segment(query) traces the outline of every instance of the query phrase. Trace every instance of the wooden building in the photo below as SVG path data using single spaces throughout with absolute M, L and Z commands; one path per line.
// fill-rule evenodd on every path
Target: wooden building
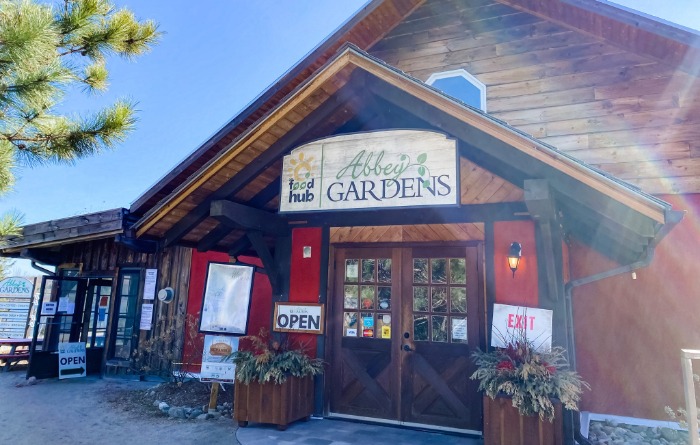
M 694 296 L 693 253 L 699 251 L 700 174 L 695 139 L 700 132 L 695 90 L 700 59 L 697 33 L 594 0 L 373 0 L 235 118 L 123 212 L 116 244 L 110 224 L 96 228 L 89 239 L 60 234 L 49 244 L 30 237 L 51 227 L 25 227 L 25 241 L 15 240 L 1 252 L 53 264 L 83 264 L 77 275 L 85 279 L 112 278 L 110 324 L 120 333 L 116 316 L 124 270 L 158 268 L 158 287 L 176 287 L 174 305 L 155 301 L 155 323 L 199 312 L 206 262 L 255 256 L 266 273 L 256 289 L 251 316 L 253 326 L 269 326 L 273 301 L 324 302 L 328 312 L 324 335 L 293 337 L 309 343 L 329 362 L 329 371 L 318 382 L 317 413 L 473 432 L 482 431 L 480 396 L 471 380 L 470 350 L 487 347 L 494 302 L 553 310 L 553 343 L 566 346 L 577 369 L 592 386 L 581 407 L 585 412 L 663 420 L 663 407 L 682 403 L 679 348 L 697 347 L 699 314 Z M 387 146 L 409 146 L 420 138 L 432 148 L 452 140 L 455 162 L 442 176 L 425 172 L 437 151 L 422 145 L 410 177 L 389 174 L 398 163 Z M 351 177 L 334 191 L 320 189 L 323 176 L 316 168 L 345 155 L 352 159 L 335 178 Z M 406 204 L 389 199 L 369 182 L 400 180 L 404 197 L 424 199 Z M 514 240 L 522 245 L 523 258 L 515 276 L 506 265 L 507 249 Z M 569 417 L 566 436 L 573 437 L 579 422 Z M 103 352 L 104 364 L 114 359 L 114 350 Z M 313 208 L 303 206 L 321 197 L 326 201 Z M 155 332 L 141 331 L 142 346 Z M 302 196 L 293 181 L 309 186 Z M 179 359 L 193 352 L 186 344 Z M 310 154 L 335 153 L 323 159 Z

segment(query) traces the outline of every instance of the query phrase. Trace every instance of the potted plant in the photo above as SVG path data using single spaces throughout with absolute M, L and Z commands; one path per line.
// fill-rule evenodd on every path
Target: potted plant
M 478 368 L 470 378 L 479 380 L 479 390 L 484 392 L 484 434 L 485 444 L 555 444 L 562 443 L 562 406 L 571 410 L 577 410 L 583 388 L 590 389 L 589 385 L 581 379 L 576 372 L 569 369 L 564 349 L 560 347 L 540 350 L 521 332 L 504 342 L 505 347 L 486 352 L 478 350 L 471 355 Z
M 313 413 L 313 376 L 322 373 L 324 369 L 322 360 L 310 357 L 303 349 L 291 349 L 287 344 L 271 340 L 265 330 L 261 330 L 260 334 L 241 338 L 249 341 L 249 347 L 233 353 L 236 366 L 236 378 L 234 398 L 234 418 L 243 428 L 249 421 L 276 424 L 279 430 L 285 430 L 287 425 L 295 420 L 308 418 Z

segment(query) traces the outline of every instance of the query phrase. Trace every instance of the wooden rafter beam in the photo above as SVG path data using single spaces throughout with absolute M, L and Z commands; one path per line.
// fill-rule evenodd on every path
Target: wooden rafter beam
M 245 236 L 240 238 L 229 247 L 228 254 L 232 257 L 238 256 L 242 254 L 252 246 L 250 240 Z
M 309 225 L 339 227 L 363 226 L 407 225 L 468 223 L 501 220 L 510 220 L 528 218 L 522 214 L 528 212 L 524 203 L 516 202 L 512 203 L 503 203 L 468 205 L 456 207 L 428 207 L 417 209 L 364 210 L 360 212 L 333 212 L 294 214 L 287 215 L 290 221 L 304 221 Z
M 277 214 L 257 209 L 230 201 L 224 200 L 218 200 L 211 203 L 210 215 L 230 227 L 244 229 L 248 231 L 256 231 L 279 236 L 284 236 L 288 234 L 290 229 L 286 221 L 277 215 Z
M 352 85 L 345 85 L 274 143 L 266 150 L 225 183 L 209 197 L 199 204 L 176 224 L 167 231 L 164 237 L 164 243 L 166 247 L 177 243 L 208 216 L 211 203 L 215 200 L 230 198 L 257 176 L 272 165 L 281 156 L 306 139 L 327 116 L 332 114 L 344 105 L 347 100 L 352 97 Z

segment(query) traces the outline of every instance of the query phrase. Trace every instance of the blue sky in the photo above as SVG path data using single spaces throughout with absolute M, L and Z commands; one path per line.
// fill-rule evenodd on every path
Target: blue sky
M 121 97 L 132 98 L 138 102 L 138 127 L 123 144 L 113 151 L 80 161 L 73 166 L 44 166 L 18 169 L 15 190 L 0 198 L 0 213 L 15 208 L 24 213 L 27 224 L 119 207 L 126 207 L 217 130 L 363 5 L 367 0 L 201 0 L 197 2 L 178 0 L 120 0 L 115 4 L 130 8 L 138 17 L 156 19 L 165 35 L 151 53 L 130 63 L 116 58 L 109 61 L 111 84 L 108 94 L 88 97 L 70 96 L 68 107 L 78 113 L 96 109 Z M 695 29 L 700 28 L 700 9 L 696 0 L 621 0 L 616 2 Z M 18 261 L 12 272 L 16 274 L 35 274 L 26 261 Z

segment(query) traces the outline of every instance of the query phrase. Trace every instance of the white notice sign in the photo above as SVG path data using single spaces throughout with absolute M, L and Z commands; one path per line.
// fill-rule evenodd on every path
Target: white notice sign
M 153 303 L 143 303 L 141 309 L 140 330 L 151 330 L 153 313 Z
M 145 278 L 143 300 L 154 300 L 156 292 L 157 274 L 157 269 L 146 269 Z
M 455 140 L 437 132 L 418 130 L 389 130 L 336 136 L 309 143 L 294 149 L 290 155 L 284 157 L 281 178 L 280 212 L 303 212 L 347 209 L 454 205 L 459 204 L 459 165 Z
M 51 316 L 56 315 L 58 302 L 44 302 L 42 303 L 41 312 L 41 316 Z
M 496 347 L 506 347 L 508 340 L 524 336 L 531 342 L 537 350 L 551 350 L 552 324 L 552 311 L 544 309 L 532 308 L 499 304 L 494 304 L 491 346 Z
M 86 376 L 86 348 L 85 343 L 59 343 L 59 379 L 75 378 Z
M 462 319 L 454 318 L 452 321 L 452 341 L 468 341 L 467 332 L 467 319 Z

